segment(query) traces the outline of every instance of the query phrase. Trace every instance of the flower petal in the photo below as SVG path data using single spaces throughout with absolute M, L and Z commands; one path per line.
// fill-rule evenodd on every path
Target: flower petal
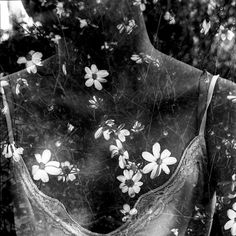
M 133 189 L 135 193 L 139 193 L 141 189 L 139 186 L 135 185 L 134 184 Z
M 236 201 L 232 206 L 233 210 L 236 211 Z
M 101 135 L 103 131 L 103 127 L 100 127 L 95 133 L 94 135 L 95 139 L 99 138 Z
M 129 155 L 128 151 L 126 151 L 123 153 L 123 157 L 126 159 L 129 159 Z
M 85 67 L 85 70 L 86 74 L 89 74 L 87 75 L 92 76 L 92 72 L 89 67 Z
M 153 162 L 152 162 L 148 164 L 143 168 L 143 173 L 146 174 L 152 171 L 155 167 L 156 165 L 157 167 L 157 163 Z
M 84 78 L 87 79 L 94 79 L 91 77 L 93 76 L 89 74 L 85 74 Z
M 32 62 L 37 65 L 40 66 L 42 65 L 41 60 L 41 59 L 43 55 L 41 52 L 35 52 L 32 56 Z
M 118 137 L 121 142 L 125 142 L 126 140 L 125 136 L 121 133 L 120 134 L 119 132 Z
M 119 167 L 122 169 L 124 169 L 126 163 L 124 158 L 122 158 L 124 157 L 120 155 L 119 158 Z
M 156 158 L 150 153 L 146 151 L 144 152 L 142 152 L 142 156 L 146 161 L 151 162 L 155 162 L 156 160 Z
M 59 175 L 61 173 L 61 169 L 53 166 L 46 166 L 45 169 L 46 172 L 51 175 Z
M 39 169 L 35 174 L 33 177 L 34 180 L 39 180 L 40 179 L 44 182 L 48 182 L 49 180 L 48 174 L 47 174 L 45 170 Z
M 109 140 L 110 138 L 110 131 L 109 130 L 105 130 L 104 132 L 103 130 L 103 135 L 105 140 Z
M 228 220 L 224 226 L 224 229 L 227 230 L 231 228 L 233 226 L 234 220 L 229 220 L 229 222 Z
M 117 176 L 117 179 L 121 182 L 125 182 L 126 179 L 125 176 L 119 175 L 121 176 Z
M 89 78 L 85 83 L 85 84 L 87 87 L 91 87 L 94 83 L 94 80 L 91 78 Z
M 104 70 L 100 70 L 97 72 L 97 76 L 101 78 L 102 77 L 107 77 L 109 75 L 108 71 Z
M 161 154 L 161 159 L 164 159 L 170 157 L 171 153 L 169 150 L 165 149 Z
M 25 57 L 19 57 L 17 61 L 18 64 L 23 64 L 24 62 L 24 65 L 27 61 Z
M 36 52 L 34 50 L 30 50 L 28 54 L 30 54 L 31 56 Z
M 100 83 L 104 83 L 108 81 L 107 80 L 100 77 L 97 77 L 96 81 L 97 79 Z
M 137 182 L 136 181 L 135 186 L 139 186 L 139 187 L 143 185 L 143 182 Z
M 41 171 L 41 176 L 40 177 L 43 183 L 44 182 L 48 182 L 49 181 L 49 177 L 47 173 L 45 172 L 47 171 L 43 171 L 42 173 Z
M 129 170 L 124 170 L 123 172 L 124 176 L 126 179 L 127 180 L 132 178 L 133 172 L 131 169 L 132 172 L 131 173 L 132 174 L 130 178 L 130 172 Z
M 162 161 L 162 163 L 165 163 L 167 165 L 171 165 L 176 163 L 177 161 L 178 160 L 174 157 L 166 157 L 168 158 L 164 158 Z
M 43 151 L 42 156 L 42 162 L 45 164 L 50 160 L 51 156 L 51 151 L 47 149 Z
M 232 236 L 236 236 L 236 223 L 234 222 L 231 228 L 231 234 Z
M 166 164 L 162 163 L 160 167 L 162 170 L 163 168 L 163 171 L 167 174 L 171 173 L 170 172 L 170 170 Z
M 109 149 L 111 152 L 116 151 L 118 152 L 118 147 L 114 145 L 110 145 Z
M 129 188 L 125 185 L 126 186 L 122 187 L 121 191 L 124 193 L 128 191 Z
M 232 219 L 236 218 L 236 212 L 231 209 L 230 208 L 227 212 L 227 216 L 232 220 Z
M 37 165 L 33 165 L 32 168 L 32 175 L 34 176 L 39 169 L 39 166 Z
M 133 170 L 128 170 L 128 179 L 132 179 L 134 173 Z
M 118 149 L 120 150 L 124 147 L 123 146 L 119 139 L 116 139 L 116 144 Z
M 157 141 L 153 146 L 152 148 L 153 154 L 156 159 L 154 160 L 157 160 L 160 156 L 160 145 Z
M 77 177 L 73 174 L 69 174 L 67 177 L 67 180 L 74 181 L 76 178 Z
M 123 208 L 125 211 L 126 212 L 128 213 L 130 210 L 130 206 L 127 204 L 125 204 L 124 203 Z
M 129 215 L 136 215 L 137 214 L 137 210 L 138 209 L 134 208 L 132 209 L 131 209 L 129 213 L 131 214 Z
M 102 90 L 102 88 L 103 88 L 101 84 L 98 80 L 94 80 L 94 85 L 97 90 Z
M 142 178 L 142 174 L 138 171 L 133 177 L 132 180 L 135 182 L 137 182 Z
M 150 177 L 152 179 L 154 179 L 157 175 L 158 177 L 160 173 L 159 170 L 160 169 L 159 165 L 155 165 L 153 169 L 152 170 Z M 157 172 L 158 170 L 158 174 Z
M 48 162 L 45 166 L 50 167 L 50 166 L 54 167 L 59 168 L 60 164 L 58 161 L 52 161 Z M 69 166 L 67 165 L 65 164 L 65 166 Z
M 120 133 L 121 131 L 123 135 L 127 136 L 131 135 L 130 134 L 129 130 L 125 129 L 121 130 Z
M 42 158 L 40 154 L 35 154 L 35 157 L 38 163 L 41 163 L 42 162 Z
M 130 197 L 134 197 L 135 196 L 135 192 L 133 188 L 128 188 L 128 193 Z
M 92 64 L 91 67 L 91 71 L 94 75 L 95 74 L 98 72 L 98 69 L 96 65 L 94 64 Z

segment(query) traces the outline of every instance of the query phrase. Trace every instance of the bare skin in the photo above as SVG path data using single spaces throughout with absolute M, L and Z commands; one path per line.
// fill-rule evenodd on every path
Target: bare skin
M 131 65 L 121 67 L 121 58 L 119 54 L 113 54 L 113 60 L 115 63 L 111 66 L 111 70 L 117 71 L 117 79 L 115 82 L 118 89 L 109 91 L 113 97 L 119 97 L 118 101 L 113 103 L 117 111 L 123 110 L 119 114 L 125 122 L 129 122 L 128 118 L 123 114 L 130 112 L 130 118 L 142 120 L 147 128 L 146 134 L 135 142 L 137 153 L 141 154 L 143 148 L 147 151 L 151 152 L 152 145 L 156 142 L 160 142 L 162 147 L 171 151 L 172 155 L 176 158 L 178 163 L 182 156 L 184 150 L 193 138 L 198 135 L 199 123 L 197 118 L 199 103 L 199 80 L 203 72 L 193 67 L 183 63 L 163 54 L 152 46 L 147 34 L 142 14 L 140 10 L 137 6 L 133 6 L 128 0 L 119 1 L 115 0 L 102 0 L 99 7 L 95 0 L 86 1 L 85 10 L 78 12 L 78 16 L 88 19 L 93 23 L 97 23 L 103 26 L 102 32 L 105 32 L 107 41 L 117 41 L 118 45 L 117 52 L 120 51 L 130 58 L 134 54 L 142 53 L 159 62 L 159 66 L 154 66 L 153 64 L 136 66 L 134 72 L 130 73 Z M 86 159 L 88 173 L 94 173 L 89 176 L 84 173 L 85 178 L 101 178 L 101 182 L 107 178 L 97 175 L 110 168 L 109 163 L 105 162 L 109 153 L 108 151 L 110 143 L 104 145 L 101 143 L 92 143 L 89 148 L 90 152 Z M 66 89 L 65 103 L 71 112 L 86 119 L 90 119 L 90 115 L 85 113 L 84 109 L 78 109 L 78 103 L 83 99 L 83 95 L 78 94 Z M 23 2 L 29 13 L 33 16 L 35 20 L 39 20 L 44 24 L 56 24 L 58 21 L 56 14 L 51 11 L 35 12 L 30 1 L 24 0 Z M 222 98 L 221 106 L 224 108 L 228 101 L 221 91 L 225 93 L 236 90 L 235 85 L 227 80 L 219 79 L 215 100 Z M 120 34 L 116 29 L 117 24 L 125 18 L 123 17 L 134 18 L 137 26 L 131 34 L 124 36 Z M 145 193 L 165 183 L 171 177 L 168 175 L 161 175 L 155 182 L 147 182 L 141 193 Z M 210 160 L 214 159 L 216 153 L 215 140 L 207 133 L 207 146 Z M 91 197 L 103 199 L 101 204 L 105 204 L 107 200 L 105 191 L 107 187 L 98 183 L 96 187 L 97 195 Z M 212 108 L 212 112 L 208 116 L 209 120 L 207 130 L 213 129 L 216 125 L 214 118 L 215 116 L 219 117 L 218 110 Z M 106 216 L 105 209 L 88 206 L 85 210 L 91 213 L 99 214 L 98 223 L 101 218 Z M 99 163 L 91 164 L 92 157 L 96 156 L 101 158 Z M 116 212 L 111 210 L 109 214 L 116 219 Z M 177 165 L 170 166 L 171 174 L 175 170 Z M 109 197 L 115 199 L 116 192 L 110 193 Z M 131 101 L 133 106 L 123 106 Z M 212 160 L 212 170 L 217 168 Z M 141 78 L 139 83 L 135 83 L 138 77 Z M 230 109 L 225 108 L 225 113 L 230 112 Z M 232 123 L 232 133 L 236 130 Z M 113 201 L 108 207 L 113 207 Z M 115 178 L 113 184 L 117 184 Z M 92 135 L 95 130 L 91 130 Z M 93 9 L 98 8 L 96 12 Z M 92 172 L 96 168 L 96 172 Z

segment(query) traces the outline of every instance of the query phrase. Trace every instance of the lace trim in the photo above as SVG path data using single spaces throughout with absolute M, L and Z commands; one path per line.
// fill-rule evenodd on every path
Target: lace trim
M 189 171 L 194 164 L 199 161 L 200 158 L 203 157 L 202 146 L 204 139 L 202 136 L 196 136 L 190 143 L 185 150 L 180 164 L 170 179 L 162 186 L 149 192 L 142 196 L 141 196 L 135 206 L 139 212 L 143 212 L 142 216 L 135 220 L 136 222 L 131 225 L 129 229 L 130 232 L 134 232 L 132 235 L 136 235 L 134 233 L 143 228 L 153 219 L 161 215 L 166 205 L 173 200 L 175 194 L 180 191 L 183 186 L 185 182 L 184 180 L 188 174 Z
M 167 182 L 161 186 L 141 196 L 137 201 L 135 205 L 139 213 L 139 214 L 114 231 L 105 235 L 132 235 L 139 229 L 144 227 L 152 218 L 156 217 L 162 213 L 165 205 L 173 199 L 173 193 L 177 192 L 182 188 L 184 183 L 183 179 L 192 165 L 198 160 L 198 156 L 202 156 L 202 144 L 205 138 L 201 136 L 196 136 L 189 144 L 185 150 L 178 165 L 178 166 L 173 174 Z M 70 217 L 63 204 L 58 200 L 50 197 L 41 192 L 34 183 L 22 158 L 20 161 L 14 164 L 15 171 L 19 183 L 23 188 L 34 210 L 34 214 L 38 214 L 35 217 L 40 219 L 36 225 L 37 231 L 41 231 L 47 225 L 47 231 L 58 229 L 64 233 L 64 235 L 94 236 L 102 235 L 102 234 L 90 232 L 81 226 Z

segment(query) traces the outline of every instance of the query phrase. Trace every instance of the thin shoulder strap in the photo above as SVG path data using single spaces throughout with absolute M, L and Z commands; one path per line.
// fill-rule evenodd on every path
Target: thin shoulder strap
M 12 144 L 14 143 L 14 138 L 12 124 L 11 116 L 10 111 L 9 105 L 7 100 L 4 88 L 5 87 L 9 86 L 9 84 L 6 80 L 2 80 L 1 82 L 0 80 L 0 94 L 2 95 L 2 99 L 4 108 L 3 108 L 6 119 L 8 132 L 9 143 Z
M 207 102 L 205 110 L 201 123 L 199 133 L 199 135 L 204 135 L 206 123 L 207 113 L 208 108 L 211 102 L 215 86 L 217 80 L 219 76 L 220 75 L 216 75 L 212 77 L 209 87 L 208 92 L 207 98 Z

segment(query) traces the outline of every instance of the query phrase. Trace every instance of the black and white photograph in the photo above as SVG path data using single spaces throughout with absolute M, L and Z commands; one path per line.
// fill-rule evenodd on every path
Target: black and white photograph
M 0 236 L 236 236 L 236 0 L 0 0 Z

